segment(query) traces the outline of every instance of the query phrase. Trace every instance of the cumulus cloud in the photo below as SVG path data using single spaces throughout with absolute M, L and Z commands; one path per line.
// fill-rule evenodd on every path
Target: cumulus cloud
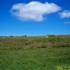
M 64 10 L 64 11 L 59 13 L 61 18 L 70 18 L 70 11 L 66 10 Z
M 28 20 L 39 21 L 43 21 L 44 19 L 44 15 L 47 14 L 54 13 L 60 10 L 62 10 L 60 9 L 62 8 L 57 5 L 53 3 L 49 3 L 47 2 L 43 3 L 36 1 L 32 1 L 32 2 L 25 4 L 27 3 L 19 3 L 12 6 L 11 10 L 10 10 L 12 14 L 23 20 Z

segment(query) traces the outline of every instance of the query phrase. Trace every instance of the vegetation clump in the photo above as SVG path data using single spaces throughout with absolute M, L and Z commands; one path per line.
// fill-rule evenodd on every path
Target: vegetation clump
M 16 36 L 2 37 L 0 37 L 0 49 L 5 49 L 3 48 L 8 49 L 17 48 L 15 49 L 20 48 L 38 48 L 36 47 L 40 48 L 53 47 L 70 47 L 70 35 L 48 35 L 47 37 L 45 36 L 39 36 L 29 37 L 27 35 L 23 36 L 19 36 L 21 37 Z

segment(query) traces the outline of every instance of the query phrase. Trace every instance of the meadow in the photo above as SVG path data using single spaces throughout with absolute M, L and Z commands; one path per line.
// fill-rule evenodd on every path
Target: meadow
M 4 36 L 5 37 L 1 36 L 0 39 L 0 70 L 70 70 L 70 35 L 59 35 L 57 36 L 53 35 L 49 35 L 47 36 L 39 36 L 35 37 L 34 35 L 34 37 L 22 36 L 19 37 L 15 36 L 17 37 L 13 36 L 6 37 Z

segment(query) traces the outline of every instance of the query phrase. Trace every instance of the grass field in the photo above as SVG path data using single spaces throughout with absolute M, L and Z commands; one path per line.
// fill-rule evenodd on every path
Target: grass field
M 47 36 L 41 37 L 0 37 L 0 70 L 70 70 L 70 35 L 66 35 L 68 36 L 53 36 L 45 37 Z M 61 65 L 61 69 L 59 68 Z
M 66 47 L 62 48 L 34 48 L 26 49 L 12 50 L 0 50 L 0 70 L 57 70 L 57 67 L 60 66 L 64 67 L 65 66 L 70 66 L 70 48 Z M 67 69 L 62 69 L 65 70 Z

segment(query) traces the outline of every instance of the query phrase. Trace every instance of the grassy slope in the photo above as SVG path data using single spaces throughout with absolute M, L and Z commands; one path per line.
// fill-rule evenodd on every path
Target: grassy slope
M 56 67 L 60 65 L 63 66 L 70 66 L 70 48 L 66 47 L 62 48 L 37 48 L 27 49 L 13 50 L 0 50 L 0 70 L 57 70 Z
M 63 66 L 70 66 L 70 35 L 65 36 L 67 35 L 63 36 L 57 36 L 59 37 L 53 36 L 49 36 L 48 38 L 44 36 L 45 37 L 0 37 L 0 70 L 57 70 L 56 67 L 60 65 Z M 51 48 L 48 48 L 49 47 Z

